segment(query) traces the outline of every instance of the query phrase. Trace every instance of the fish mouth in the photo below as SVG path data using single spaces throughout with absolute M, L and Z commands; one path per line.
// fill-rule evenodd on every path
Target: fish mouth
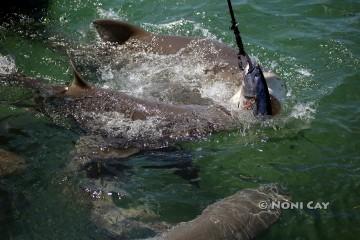
M 244 110 L 253 110 L 255 103 L 256 105 L 256 101 L 255 97 L 245 97 L 245 101 L 244 99 L 242 106 Z
M 274 116 L 280 113 L 281 109 L 281 104 L 279 100 L 277 98 L 270 94 L 270 95 L 271 115 L 267 115 L 255 114 L 255 110 L 257 107 L 257 102 L 256 97 L 245 97 L 241 105 L 243 110 L 248 110 L 248 111 L 252 110 L 255 116 L 259 117 L 260 116 Z

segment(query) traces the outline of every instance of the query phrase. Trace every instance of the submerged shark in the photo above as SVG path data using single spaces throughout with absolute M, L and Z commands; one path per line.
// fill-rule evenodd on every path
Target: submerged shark
M 281 209 L 276 207 L 271 207 L 273 202 L 280 203 L 288 201 L 288 196 L 280 195 L 279 188 L 275 185 L 263 185 L 256 189 L 244 189 L 214 203 L 206 207 L 199 216 L 190 221 L 180 223 L 174 226 L 158 220 L 155 213 L 148 209 L 139 207 L 135 208 L 124 209 L 120 208 L 106 198 L 102 199 L 97 199 L 93 201 L 92 219 L 100 229 L 104 229 L 108 236 L 112 239 L 136 239 L 159 240 L 188 240 L 192 239 L 201 240 L 248 240 L 253 239 L 266 230 L 272 225 L 279 220 L 281 213 Z M 142 219 L 148 219 L 145 222 L 138 221 Z M 149 236 L 155 236 L 151 238 L 145 238 Z
M 221 239 L 232 240 L 248 240 L 253 239 L 273 224 L 279 219 L 281 212 L 279 208 L 271 208 L 272 202 L 281 202 L 288 201 L 285 197 L 279 194 L 279 189 L 275 186 L 262 186 L 257 189 L 244 189 L 207 207 L 200 216 L 191 221 L 179 224 L 173 228 L 168 232 L 163 234 L 159 239 L 168 240 L 186 240 L 190 239 L 205 240 L 217 240 Z

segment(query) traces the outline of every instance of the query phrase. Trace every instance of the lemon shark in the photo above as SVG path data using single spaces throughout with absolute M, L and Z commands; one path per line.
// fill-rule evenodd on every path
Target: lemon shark
M 211 69 L 205 69 L 205 74 L 211 73 L 220 74 L 222 79 L 225 81 L 234 81 L 240 85 L 242 80 L 239 79 L 238 60 L 236 51 L 232 48 L 220 42 L 205 38 L 196 38 L 180 36 L 162 35 L 156 35 L 134 25 L 121 21 L 106 19 L 99 19 L 92 22 L 102 40 L 108 42 L 116 43 L 121 45 L 125 45 L 129 51 L 137 52 L 142 51 L 163 55 L 177 54 L 184 55 L 195 58 L 200 58 L 207 62 L 215 63 Z
M 281 212 L 280 208 L 271 208 L 272 202 L 282 202 L 287 201 L 286 197 L 279 194 L 276 186 L 261 186 L 257 189 L 244 189 L 211 205 L 204 209 L 201 215 L 191 221 L 179 224 L 173 228 L 168 232 L 163 234 L 159 239 L 168 240 L 186 240 L 190 239 L 205 240 L 217 240 L 221 239 L 232 240 L 248 240 L 253 239 L 273 224 L 279 219 Z
M 92 219 L 99 228 L 104 229 L 110 239 L 129 239 L 164 240 L 188 240 L 192 239 L 201 240 L 249 240 L 255 238 L 279 220 L 281 213 L 281 209 L 277 207 L 272 207 L 272 203 L 282 203 L 288 201 L 289 197 L 279 193 L 279 189 L 275 184 L 270 184 L 251 189 L 244 189 L 207 206 L 200 215 L 189 221 L 174 225 L 158 221 L 155 213 L 148 209 L 140 207 L 126 209 L 120 208 L 106 198 L 93 201 Z M 145 222 L 138 221 L 142 219 L 148 219 Z M 154 237 L 146 239 L 149 235 Z
M 98 88 L 87 83 L 82 77 L 71 62 L 75 80 L 68 86 L 46 84 L 44 80 L 24 76 L 20 74 L 4 75 L 0 76 L 0 82 L 11 85 L 22 86 L 34 91 L 38 109 L 44 113 L 54 118 L 64 117 L 73 120 L 79 128 L 87 134 L 106 137 L 116 148 L 126 149 L 133 148 L 140 150 L 153 149 L 166 147 L 180 141 L 199 139 L 216 132 L 233 130 L 241 127 L 241 115 L 250 112 L 246 109 L 239 112 L 232 112 L 219 105 L 179 105 L 153 101 L 149 101 L 130 96 L 122 92 L 106 89 Z M 265 108 L 272 108 L 272 114 L 277 114 L 279 106 L 276 101 L 272 101 L 271 105 Z M 255 106 L 259 99 L 254 99 Z M 258 82 L 257 86 L 262 84 Z
M 181 61 L 185 57 L 197 60 L 208 65 L 203 70 L 205 75 L 207 75 L 211 81 L 220 81 L 226 83 L 233 92 L 233 97 L 229 100 L 229 104 L 236 109 L 247 105 L 243 97 L 244 95 L 243 86 L 245 83 L 245 76 L 248 74 L 249 68 L 239 69 L 239 63 L 238 54 L 235 49 L 215 40 L 206 38 L 154 34 L 129 23 L 116 20 L 106 19 L 99 19 L 92 22 L 98 34 L 103 41 L 123 46 L 125 51 L 135 54 L 141 52 L 163 55 L 177 55 Z M 271 95 L 275 97 L 275 101 L 285 99 L 285 88 L 284 84 L 275 73 L 268 71 L 262 72 Z

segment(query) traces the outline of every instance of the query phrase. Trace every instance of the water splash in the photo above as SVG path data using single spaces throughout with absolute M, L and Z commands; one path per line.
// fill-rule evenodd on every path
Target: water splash
M 309 102 L 307 103 L 299 103 L 293 106 L 293 108 L 290 114 L 290 117 L 306 121 L 313 119 L 316 112 L 316 110 L 314 102 Z
M 0 74 L 8 75 L 11 74 L 15 73 L 17 71 L 17 67 L 16 66 L 15 61 L 12 57 L 8 56 L 4 56 L 0 55 Z
M 125 13 L 124 15 L 122 12 L 116 11 L 112 8 L 106 9 L 104 9 L 100 7 L 98 7 L 97 10 L 97 14 L 98 14 L 100 18 L 109 19 L 115 19 L 125 21 L 129 20 L 128 19 Z
M 95 124 L 96 130 L 98 130 L 106 132 L 108 136 L 114 136 L 118 137 L 121 136 L 125 139 L 131 140 L 142 139 L 146 139 L 161 138 L 162 134 L 161 130 L 158 129 L 158 125 L 159 119 L 155 117 L 150 117 L 145 120 L 131 120 L 127 118 L 123 114 L 116 112 L 110 112 L 99 114 L 92 112 L 83 114 L 86 116 L 95 119 Z
M 214 39 L 218 40 L 218 38 L 214 34 L 210 32 L 210 30 L 202 26 L 202 24 L 189 20 L 184 19 L 180 19 L 172 22 L 162 24 L 158 24 L 146 23 L 142 24 L 143 27 L 148 30 L 155 33 L 160 34 L 180 35 L 185 36 L 200 36 L 212 39 Z

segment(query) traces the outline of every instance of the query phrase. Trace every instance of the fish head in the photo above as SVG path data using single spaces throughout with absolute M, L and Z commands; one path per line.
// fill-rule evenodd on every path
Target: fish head
M 256 64 L 250 69 L 248 65 L 245 70 L 245 74 L 244 81 L 242 85 L 242 93 L 245 100 L 244 106 L 248 109 L 252 109 L 255 116 L 260 117 L 272 116 L 278 114 L 280 110 L 280 103 L 278 99 L 269 93 L 269 89 L 265 78 L 260 65 Z

